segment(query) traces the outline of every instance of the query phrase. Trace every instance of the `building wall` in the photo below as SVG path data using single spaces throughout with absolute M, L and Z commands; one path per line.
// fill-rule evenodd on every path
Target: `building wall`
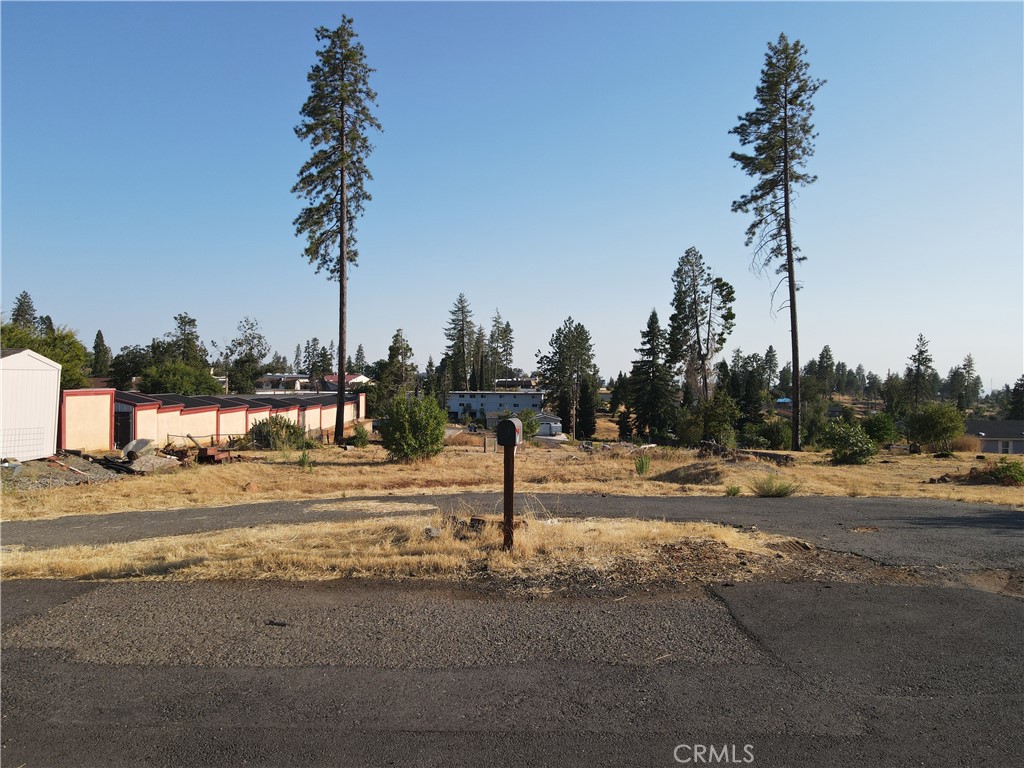
M 300 411 L 300 424 L 307 433 L 321 430 L 321 419 L 322 407 L 319 405 L 310 405 Z
M 981 444 L 980 452 L 984 453 L 1007 454 L 1015 455 L 1020 454 L 1024 454 L 1024 440 L 1019 439 L 995 438 L 984 437 L 979 439 Z
M 60 447 L 65 450 L 106 451 L 113 449 L 113 431 L 114 389 L 98 389 L 96 390 L 67 390 L 63 394 Z
M 217 408 L 209 410 L 183 410 L 179 418 L 178 432 L 170 433 L 176 444 L 187 446 L 194 445 L 186 436 L 191 435 L 203 445 L 210 445 L 211 440 L 216 440 L 217 432 Z
M 180 423 L 181 407 L 177 408 L 162 408 L 158 410 L 157 425 L 157 436 L 156 438 L 157 446 L 162 447 L 171 442 L 171 435 L 177 436 L 183 434 L 180 427 Z
M 0 359 L 0 457 L 26 461 L 50 456 L 56 452 L 60 395 L 60 365 L 39 354 L 26 350 Z
M 276 410 L 275 415 L 279 416 L 294 424 L 299 425 L 299 408 L 296 406 L 284 409 Z
M 485 412 L 493 412 L 507 410 L 517 413 L 528 408 L 539 414 L 543 402 L 544 392 L 540 391 L 511 391 L 477 392 L 458 391 L 450 393 L 447 411 L 451 414 L 460 415 L 468 411 L 476 417 L 482 417 Z
M 270 416 L 270 410 L 269 406 L 264 408 L 248 409 L 246 416 L 246 431 L 250 430 L 257 422 L 268 420 Z
M 235 435 L 242 435 L 246 433 L 246 419 L 247 413 L 244 409 L 239 411 L 220 412 L 218 434 L 218 440 L 224 440 Z
M 144 408 L 136 407 L 134 419 L 134 435 L 135 439 L 150 439 L 157 443 L 157 445 L 162 445 L 158 439 L 159 426 L 158 409 L 151 407 Z

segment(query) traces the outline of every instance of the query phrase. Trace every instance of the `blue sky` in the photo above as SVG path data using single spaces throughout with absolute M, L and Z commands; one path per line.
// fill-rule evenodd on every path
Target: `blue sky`
M 272 346 L 287 356 L 305 339 L 337 337 L 337 289 L 305 262 L 291 223 L 302 204 L 289 191 L 310 149 L 293 136 L 316 51 L 313 27 L 338 25 L 342 11 L 352 16 L 374 74 L 383 133 L 374 139 L 372 201 L 359 225 L 360 261 L 350 278 L 349 346 L 362 343 L 370 360 L 384 357 L 394 329 L 403 328 L 420 366 L 442 354 L 448 311 L 461 291 L 485 328 L 496 308 L 514 326 L 517 364 L 530 371 L 554 330 L 570 315 L 590 329 L 602 373 L 627 372 L 652 307 L 668 322 L 672 270 L 684 249 L 694 245 L 737 292 L 737 326 L 725 349 L 762 353 L 771 344 L 788 360 L 788 314 L 771 312 L 772 277 L 753 274 L 743 236 L 750 219 L 729 206 L 753 184 L 728 158 L 739 147 L 728 131 L 752 105 L 766 44 L 783 31 L 806 44 L 812 75 L 828 80 L 816 97 L 817 150 L 808 167 L 820 180 L 800 192 L 793 226 L 807 261 L 798 270 L 801 349 L 805 361 L 829 344 L 837 360 L 879 372 L 901 370 L 923 332 L 942 375 L 972 352 L 986 388 L 1013 382 L 1024 370 L 1024 7 L 1021 3 L 40 3 L 2 2 L 2 305 L 27 289 L 39 311 L 76 329 L 89 347 L 98 328 L 114 350 L 164 334 L 180 311 L 196 316 L 203 340 L 227 341 L 244 314 L 259 319 Z

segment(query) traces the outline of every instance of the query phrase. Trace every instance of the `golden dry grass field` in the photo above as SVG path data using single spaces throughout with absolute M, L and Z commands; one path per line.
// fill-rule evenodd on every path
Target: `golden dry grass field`
M 756 556 L 768 562 L 775 555 L 766 546 L 782 538 L 708 523 L 676 523 L 630 520 L 563 520 L 526 515 L 526 525 L 517 529 L 513 551 L 502 552 L 502 534 L 496 522 L 472 534 L 452 520 L 428 513 L 342 522 L 260 526 L 209 533 L 164 537 L 104 546 L 73 546 L 44 550 L 16 550 L 4 553 L 3 578 L 109 579 L 114 578 L 165 578 L 181 580 L 272 579 L 320 580 L 344 577 L 369 578 L 462 578 L 483 572 L 501 578 L 532 575 L 549 576 L 560 571 L 605 576 L 629 562 L 633 568 L 648 566 L 652 573 L 664 571 L 666 548 L 686 540 L 703 542 L 730 565 L 737 565 L 735 554 L 740 552 L 744 567 Z M 394 504 L 395 510 L 414 505 Z
M 2 499 L 2 519 L 8 521 L 53 518 L 70 515 L 217 506 L 263 501 L 308 499 L 364 495 L 435 495 L 474 491 L 501 491 L 502 453 L 485 452 L 480 444 L 449 446 L 436 458 L 413 464 L 389 463 L 379 445 L 348 451 L 329 446 L 310 452 L 313 464 L 309 470 L 300 466 L 298 452 L 248 453 L 245 461 L 217 466 L 190 466 L 163 474 L 127 477 L 109 483 L 28 490 L 5 490 Z M 882 452 L 872 463 L 861 466 L 832 466 L 824 453 L 804 452 L 794 454 L 795 465 L 781 468 L 759 460 L 739 461 L 699 458 L 694 450 L 668 448 L 649 448 L 650 466 L 645 476 L 638 476 L 635 463 L 637 449 L 624 445 L 595 443 L 594 453 L 586 453 L 571 445 L 526 446 L 517 457 L 516 491 L 523 493 L 606 494 L 648 496 L 724 495 L 730 486 L 744 495 L 752 495 L 751 485 L 767 474 L 800 484 L 796 495 L 928 498 L 1024 507 L 1024 490 L 1018 487 L 927 482 L 947 474 L 959 475 L 985 463 L 972 453 L 958 453 L 952 458 Z

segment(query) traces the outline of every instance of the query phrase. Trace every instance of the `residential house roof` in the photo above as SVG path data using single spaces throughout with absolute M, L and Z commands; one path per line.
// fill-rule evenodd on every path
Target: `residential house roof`
M 1024 421 L 1012 420 L 966 420 L 965 425 L 965 433 L 972 435 L 982 435 L 988 438 L 999 439 L 1024 439 Z

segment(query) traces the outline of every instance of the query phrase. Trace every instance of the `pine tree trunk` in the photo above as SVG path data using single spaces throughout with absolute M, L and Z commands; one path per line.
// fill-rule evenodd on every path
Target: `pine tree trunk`
M 788 132 L 788 108 L 784 115 L 783 138 L 784 166 L 783 170 L 784 220 L 786 247 L 786 260 L 791 330 L 793 376 L 792 387 L 792 433 L 791 450 L 801 451 L 800 416 L 801 407 L 800 394 L 800 371 L 796 297 L 795 264 L 791 226 L 790 165 L 790 152 Z M 785 98 L 788 105 L 788 90 Z
M 345 367 L 347 312 L 347 188 L 345 166 L 342 164 L 340 198 L 341 213 L 340 242 L 339 246 L 340 256 L 339 274 L 340 292 L 339 315 L 339 338 L 338 351 L 339 357 L 338 372 L 339 376 L 334 443 L 341 446 L 344 442 L 346 387 L 346 372 Z M 342 136 L 344 136 L 344 119 L 342 125 Z

